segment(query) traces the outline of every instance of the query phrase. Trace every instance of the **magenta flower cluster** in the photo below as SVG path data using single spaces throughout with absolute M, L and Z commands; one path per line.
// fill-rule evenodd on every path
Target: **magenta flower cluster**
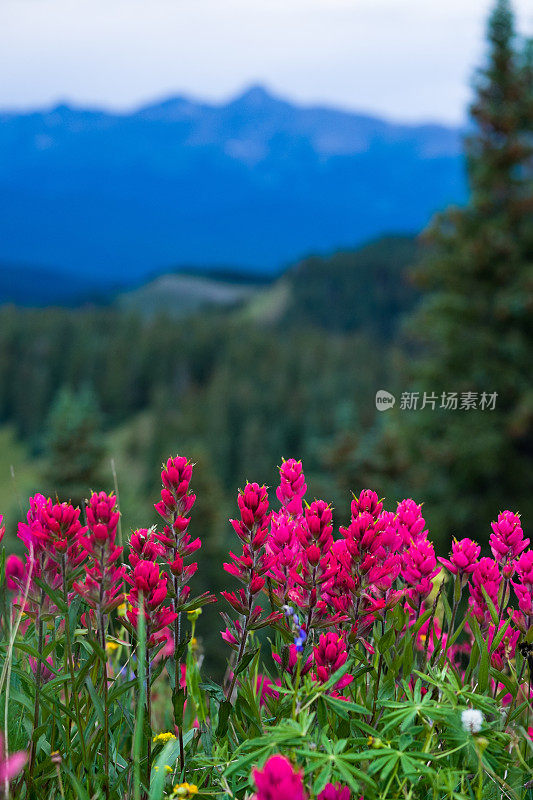
M 511 586 L 518 600 L 518 610 L 509 609 L 514 621 L 492 653 L 492 664 L 502 670 L 514 655 L 520 631 L 527 631 L 533 624 L 533 552 L 528 547 L 518 515 L 505 510 L 492 525 L 490 545 L 494 558 L 480 557 L 481 547 L 468 538 L 453 542 L 450 557 L 437 559 L 420 504 L 409 498 L 400 502 L 395 511 L 388 511 L 375 492 L 366 489 L 352 499 L 350 523 L 339 528 L 339 535 L 335 538 L 332 509 L 324 500 L 305 501 L 307 487 L 301 462 L 291 459 L 282 462 L 276 496 L 280 504 L 278 511 L 270 508 L 266 487 L 249 483 L 237 498 L 241 517 L 231 523 L 243 545 L 242 555 L 231 554 L 232 561 L 224 568 L 242 583 L 240 590 L 221 593 L 238 616 L 234 620 L 224 613 L 226 627 L 221 636 L 240 656 L 245 650 L 249 632 L 265 624 L 274 624 L 294 636 L 284 656 L 274 652 L 274 659 L 293 676 L 303 651 L 308 648 L 300 665 L 300 675 L 310 673 L 315 681 L 324 683 L 347 661 L 352 643 L 359 640 L 371 653 L 370 634 L 376 622 L 384 623 L 387 612 L 400 602 L 407 616 L 406 627 L 412 627 L 422 613 L 431 609 L 434 596 L 444 576 L 442 566 L 458 584 L 459 591 L 468 588 L 470 613 L 490 640 L 501 629 L 503 612 L 508 606 Z M 417 646 L 432 655 L 438 647 L 459 670 L 474 640 L 470 625 L 466 625 L 467 640 L 447 646 L 447 636 L 436 613 L 417 629 Z M 353 677 L 346 673 L 331 692 L 344 697 Z M 273 610 L 265 616 L 259 601 L 262 593 Z

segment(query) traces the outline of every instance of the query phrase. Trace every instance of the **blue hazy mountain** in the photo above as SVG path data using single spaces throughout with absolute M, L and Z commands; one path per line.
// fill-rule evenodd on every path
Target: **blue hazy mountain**
M 460 130 L 435 124 L 405 125 L 326 107 L 304 107 L 284 101 L 257 85 L 226 104 L 214 105 L 179 96 L 123 114 L 63 105 L 30 113 L 0 112 L 0 263 L 41 265 L 58 270 L 127 283 L 177 264 L 241 267 L 254 271 L 271 271 L 308 253 L 351 247 L 386 232 L 419 232 L 434 212 L 452 202 L 461 202 L 466 198 Z

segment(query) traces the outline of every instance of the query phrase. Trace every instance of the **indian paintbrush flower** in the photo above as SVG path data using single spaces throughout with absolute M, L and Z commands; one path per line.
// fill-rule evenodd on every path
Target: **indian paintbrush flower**
M 317 795 L 317 800 L 350 800 L 350 789 L 348 786 L 344 786 L 339 783 L 334 784 L 328 783 L 322 791 Z
M 348 657 L 346 642 L 343 636 L 333 632 L 329 632 L 320 635 L 319 642 L 313 649 L 314 666 L 315 670 L 314 675 L 317 681 L 321 683 L 326 683 L 337 670 L 347 661 Z M 346 674 L 334 685 L 334 691 L 339 692 L 353 681 L 353 675 Z
M 449 560 L 441 557 L 437 558 L 439 562 L 448 569 L 451 574 L 458 575 L 462 579 L 467 579 L 469 574 L 473 572 L 479 556 L 481 548 L 477 543 L 468 538 L 458 541 L 454 539 L 452 545 L 452 550 Z
M 513 576 L 516 561 L 529 544 L 530 540 L 524 538 L 523 530 L 520 521 L 519 515 L 507 510 L 499 514 L 496 522 L 493 522 L 491 526 L 493 532 L 490 537 L 489 543 L 495 560 L 502 568 L 502 573 L 505 579 Z
M 257 787 L 257 792 L 254 800 L 308 800 L 303 784 L 303 773 L 299 770 L 295 770 L 290 761 L 285 756 L 274 754 L 267 760 L 262 770 L 253 768 L 253 778 Z
M 302 466 L 302 462 L 294 459 L 283 460 L 282 464 L 279 469 L 280 477 L 280 484 L 276 491 L 276 495 L 284 510 L 291 516 L 296 517 L 302 514 L 303 510 L 302 501 L 307 490 L 307 486 Z
M 483 557 L 476 565 L 472 573 L 472 579 L 469 584 L 470 598 L 470 607 L 472 612 L 482 627 L 486 627 L 490 624 L 491 617 L 488 605 L 483 590 L 485 591 L 497 611 L 498 609 L 498 594 L 502 578 L 497 563 L 493 560 L 487 557 Z

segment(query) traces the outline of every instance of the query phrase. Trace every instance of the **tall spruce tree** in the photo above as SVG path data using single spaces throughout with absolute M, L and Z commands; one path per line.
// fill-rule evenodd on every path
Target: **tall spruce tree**
M 88 389 L 75 392 L 65 386 L 58 394 L 50 410 L 46 430 L 46 459 L 43 477 L 45 492 L 62 501 L 69 500 L 75 505 L 81 504 L 90 494 L 91 490 L 109 489 L 111 474 L 104 485 L 102 467 L 106 447 L 101 432 L 101 420 L 97 402 L 93 392 Z
M 488 25 L 488 65 L 476 74 L 471 130 L 465 144 L 470 197 L 467 207 L 453 208 L 438 216 L 425 234 L 426 252 L 415 273 L 415 281 L 426 292 L 420 308 L 409 322 L 410 360 L 396 384 L 400 392 L 418 392 L 417 410 L 399 409 L 400 397 L 394 411 L 379 416 L 382 429 L 357 447 L 353 468 L 359 480 L 370 480 L 394 498 L 406 493 L 426 501 L 426 511 L 435 535 L 448 542 L 450 534 L 486 537 L 483 525 L 505 507 L 516 509 L 531 520 L 533 516 L 533 493 L 530 486 L 533 455 L 533 382 L 533 194 L 532 171 L 533 99 L 530 45 L 517 45 L 509 0 L 498 0 Z M 443 393 L 458 392 L 458 410 L 441 408 Z M 477 408 L 461 409 L 461 401 L 471 392 Z M 492 393 L 497 393 L 495 408 L 491 410 Z

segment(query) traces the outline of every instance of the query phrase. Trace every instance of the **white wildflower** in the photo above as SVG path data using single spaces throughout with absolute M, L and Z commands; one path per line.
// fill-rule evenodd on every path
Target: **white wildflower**
M 476 709 L 467 709 L 462 712 L 461 717 L 462 726 L 465 731 L 474 734 L 479 733 L 482 727 L 484 719 L 482 712 Z

